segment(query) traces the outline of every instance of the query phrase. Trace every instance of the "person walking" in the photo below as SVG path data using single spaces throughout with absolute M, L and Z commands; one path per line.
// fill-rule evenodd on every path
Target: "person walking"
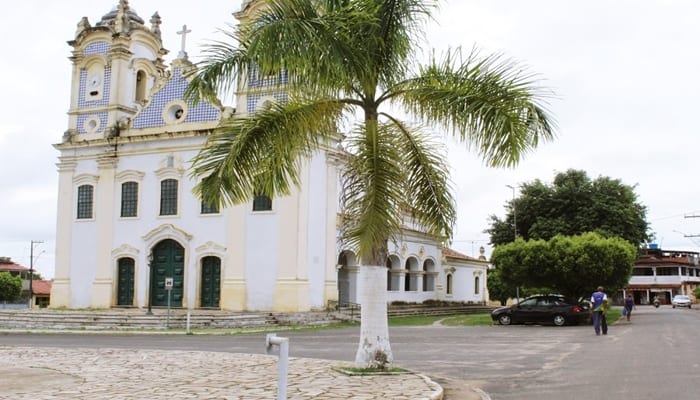
M 605 336 L 607 333 L 607 323 L 605 315 L 607 308 L 607 296 L 602 286 L 599 286 L 596 292 L 593 293 L 590 300 L 592 305 L 593 314 L 592 316 L 593 324 L 596 335 L 600 335 L 602 326 L 602 331 Z
M 633 308 L 634 308 L 634 300 L 631 294 L 628 294 L 626 300 L 625 298 L 624 307 L 627 321 L 630 321 Z

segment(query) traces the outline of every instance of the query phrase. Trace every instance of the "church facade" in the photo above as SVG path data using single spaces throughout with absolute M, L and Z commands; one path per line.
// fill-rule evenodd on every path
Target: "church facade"
M 193 67 L 183 47 L 168 67 L 164 59 L 167 53 L 161 39 L 161 20 L 157 12 L 147 21 L 137 15 L 126 0 L 122 0 L 93 26 L 85 16 L 79 23 L 72 45 L 72 88 L 67 132 L 55 147 L 59 152 L 59 181 L 55 277 L 51 294 L 51 307 L 88 308 L 132 307 L 170 307 L 196 309 L 299 311 L 322 309 L 331 301 L 357 302 L 359 265 L 352 249 L 343 248 L 338 239 L 338 172 L 342 165 L 342 147 L 333 145 L 318 151 L 302 164 L 301 185 L 289 196 L 271 199 L 261 195 L 247 204 L 221 208 L 202 203 L 191 191 L 201 178 L 190 174 L 191 161 L 223 119 L 253 113 L 269 101 L 284 101 L 284 94 L 267 90 L 264 78 L 249 77 L 248 84 L 257 86 L 256 94 L 238 93 L 235 108 L 202 100 L 196 104 L 186 99 L 187 71 Z M 389 299 L 418 302 L 430 299 L 486 302 L 486 262 L 442 248 L 430 237 L 407 225 L 402 243 L 394 243 L 387 265 Z M 245 1 L 236 16 L 242 23 L 248 17 L 256 2 Z M 187 35 L 186 26 L 179 33 Z

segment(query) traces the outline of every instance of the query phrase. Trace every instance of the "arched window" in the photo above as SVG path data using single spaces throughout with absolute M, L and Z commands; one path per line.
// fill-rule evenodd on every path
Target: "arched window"
M 401 287 L 400 274 L 392 271 L 400 270 L 400 262 L 397 256 L 392 255 L 387 258 L 387 290 L 392 291 L 399 291 Z
M 387 259 L 386 265 L 387 269 L 387 291 L 391 291 L 392 290 L 391 285 L 392 274 L 391 273 L 392 264 L 390 259 Z
M 446 292 L 448 295 L 452 295 L 453 291 L 453 278 L 452 274 L 447 274 L 446 279 Z
M 136 75 L 135 101 L 140 102 L 145 100 L 146 96 L 147 76 L 144 70 L 139 70 Z
M 435 283 L 434 262 L 429 259 L 424 261 L 423 266 L 423 291 L 435 291 Z
M 409 257 L 405 263 L 405 272 L 404 291 L 417 291 L 420 277 L 419 269 L 419 265 L 417 259 L 413 257 Z
M 480 292 L 480 278 L 479 276 L 475 276 L 474 281 L 474 294 L 478 295 Z

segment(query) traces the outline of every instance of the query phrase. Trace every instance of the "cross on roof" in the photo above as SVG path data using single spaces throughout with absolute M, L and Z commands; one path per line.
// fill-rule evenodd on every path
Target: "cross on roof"
M 177 35 L 182 35 L 181 45 L 181 49 L 179 53 L 178 54 L 178 58 L 183 59 L 187 59 L 187 54 L 185 50 L 186 46 L 186 35 L 192 31 L 187 29 L 187 25 L 183 25 L 182 30 L 175 33 L 179 34 Z

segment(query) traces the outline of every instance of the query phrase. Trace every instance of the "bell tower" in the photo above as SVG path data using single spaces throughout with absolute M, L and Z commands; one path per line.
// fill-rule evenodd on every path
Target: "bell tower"
M 121 130 L 125 129 L 135 114 L 147 103 L 149 94 L 165 80 L 165 68 L 163 58 L 167 51 L 163 48 L 160 29 L 161 19 L 157 12 L 150 19 L 150 27 L 146 26 L 144 21 L 129 5 L 128 0 L 120 0 L 118 4 L 98 22 L 93 27 L 85 16 L 78 23 L 75 38 L 67 43 L 74 48 L 70 59 L 73 65 L 72 74 L 72 83 L 68 130 L 64 135 L 63 142 L 71 142 L 100 139 L 119 136 Z

